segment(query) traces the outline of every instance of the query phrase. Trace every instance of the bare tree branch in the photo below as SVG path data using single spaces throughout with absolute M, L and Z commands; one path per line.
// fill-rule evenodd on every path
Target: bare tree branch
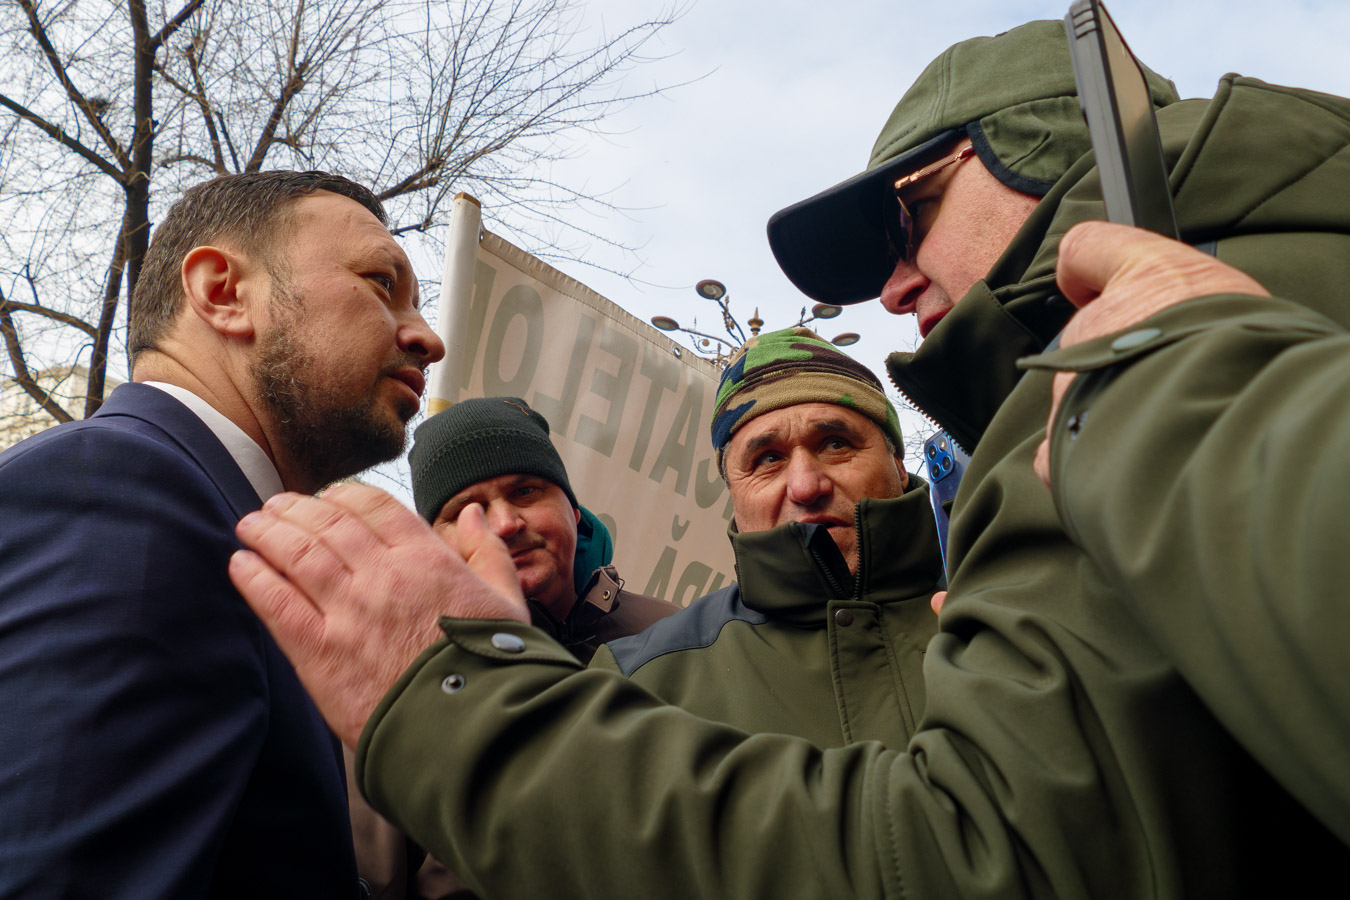
M 5 95 L 0 95 L 0 104 L 7 108 L 24 120 L 34 125 L 61 144 L 79 155 L 118 182 L 122 182 L 124 176 L 122 172 L 95 152 L 65 132 L 62 128 L 48 121 Z
M 570 156 L 622 105 L 662 93 L 660 88 L 628 89 L 627 72 L 645 61 L 644 48 L 678 13 L 670 10 L 599 39 L 578 30 L 582 0 L 178 0 L 156 5 L 140 0 L 18 0 L 0 4 L 0 85 L 0 269 L 45 285 L 41 302 L 5 305 L 6 340 L 22 352 L 10 356 L 37 372 L 57 370 L 89 356 L 85 414 L 96 410 L 125 332 L 126 303 L 138 280 L 152 222 L 186 186 L 212 175 L 274 167 L 327 169 L 366 183 L 386 202 L 394 232 L 434 246 L 453 193 L 462 189 L 482 198 L 488 219 L 542 254 L 582 256 L 595 241 L 617 246 L 602 218 L 618 212 L 603 193 L 553 182 L 549 165 Z
M 155 51 L 161 46 L 184 24 L 191 18 L 202 5 L 205 0 L 191 0 L 176 14 L 168 20 L 158 33 L 150 41 L 150 45 Z
M 72 421 L 73 417 L 54 400 L 49 392 L 42 388 L 33 377 L 26 363 L 21 342 L 10 311 L 20 306 L 10 302 L 0 290 L 0 333 L 3 337 L 10 359 L 15 383 L 30 396 L 41 409 L 58 422 Z
M 93 351 L 89 365 L 89 376 L 84 415 L 89 418 L 103 402 L 108 349 L 113 320 L 117 311 L 123 275 L 129 251 L 133 249 L 133 234 L 136 227 L 142 227 L 136 210 L 129 205 L 115 244 L 114 254 L 108 273 L 100 315 L 95 331 Z
M 33 304 L 7 299 L 3 301 L 7 310 L 11 312 L 25 312 L 48 318 L 81 331 L 90 337 L 94 337 L 96 333 L 96 328 L 83 320 L 73 315 L 38 304 Z
M 213 168 L 220 174 L 226 174 L 229 170 L 225 163 L 219 132 L 216 125 L 216 116 L 211 108 L 201 76 L 198 52 L 198 39 L 205 40 L 204 35 L 196 35 L 183 53 L 193 82 L 191 88 L 176 78 L 164 64 L 157 62 L 155 69 L 160 78 L 176 90 L 188 101 L 197 107 L 201 113 L 201 120 L 207 131 L 213 159 L 209 161 L 197 154 L 190 153 L 167 157 L 159 162 L 159 167 L 167 167 L 175 162 L 192 161 Z
M 112 152 L 120 168 L 124 170 L 129 166 L 130 161 L 125 150 L 103 123 L 100 110 L 83 94 L 69 77 L 66 68 L 49 39 L 46 30 L 38 16 L 34 0 L 17 0 L 28 19 L 30 31 L 67 95 L 78 109 L 83 113 L 91 126 Z

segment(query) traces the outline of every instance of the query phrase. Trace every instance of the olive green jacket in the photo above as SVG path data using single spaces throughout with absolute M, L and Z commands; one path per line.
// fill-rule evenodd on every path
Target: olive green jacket
M 613 673 L 585 671 L 539 632 L 511 624 L 444 620 L 447 637 L 412 665 L 369 720 L 357 754 L 358 785 L 373 803 L 493 897 L 1241 897 L 1297 894 L 1341 878 L 1350 859 L 1346 846 L 1307 812 L 1307 803 L 1346 840 L 1347 768 L 1306 723 L 1262 721 L 1263 702 L 1243 707 L 1241 686 L 1208 683 L 1185 668 L 1187 654 L 1241 653 L 1224 635 L 1262 625 L 1233 622 L 1217 633 L 1196 633 L 1192 616 L 1147 615 L 1064 531 L 1051 498 L 1031 472 L 1032 457 L 1048 412 L 1049 374 L 1018 371 L 1012 357 L 1040 352 L 1069 313 L 1052 299 L 1054 246 L 1069 223 L 1101 214 L 1091 195 L 1089 159 L 1058 182 L 991 273 L 935 329 L 914 357 L 894 360 L 895 381 L 931 416 L 975 449 L 950 532 L 951 594 L 925 661 L 927 712 L 906 752 L 871 741 L 823 751 L 800 739 L 743 732 L 675 710 Z M 1350 101 L 1226 80 L 1213 102 L 1179 103 L 1160 113 L 1182 228 L 1191 241 L 1218 240 L 1218 257 L 1248 270 L 1279 295 L 1319 309 L 1343 326 L 1350 317 Z M 1268 683 L 1261 700 L 1312 690 L 1345 691 L 1342 677 L 1312 686 L 1278 659 L 1253 661 L 1251 677 Z M 1268 760 L 1254 732 L 1277 725 L 1294 727 L 1288 759 Z M 1305 793 L 1316 772 L 1332 785 L 1333 798 L 1321 808 Z M 1137 484 L 1135 504 L 1163 502 L 1147 481 Z M 497 633 L 521 636 L 519 652 Z M 1170 573 L 1189 587 L 1195 572 Z
M 693 602 L 690 607 L 642 632 L 602 646 L 591 666 L 618 670 L 660 698 L 701 716 L 751 732 L 776 732 L 804 737 L 821 748 L 874 739 L 895 747 L 906 745 L 923 711 L 923 654 L 938 625 L 929 603 L 942 570 L 927 487 L 913 475 L 910 490 L 899 498 L 859 502 L 856 515 L 860 564 L 856 580 L 824 525 L 794 523 L 750 534 L 731 533 L 738 582 Z
M 1215 296 L 1187 302 L 1153 317 L 1122 340 L 1108 338 L 1039 358 L 1037 365 L 1086 372 L 1065 399 L 1052 445 L 1054 495 L 1067 531 L 1117 589 L 1223 724 L 1310 809 L 1343 838 L 1350 832 L 1350 782 L 1344 765 L 1350 725 L 1350 693 L 1344 689 L 1350 622 L 1345 603 L 1350 579 L 1350 520 L 1346 502 L 1350 481 L 1350 336 L 1344 328 L 1294 302 L 1245 296 Z M 1135 484 L 1147 483 L 1157 502 L 1140 503 Z

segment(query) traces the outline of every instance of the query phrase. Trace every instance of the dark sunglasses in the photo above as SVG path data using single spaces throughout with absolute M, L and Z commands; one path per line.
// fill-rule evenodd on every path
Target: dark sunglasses
M 914 251 L 913 234 L 913 217 L 901 196 L 901 190 L 935 174 L 966 159 L 975 153 L 973 146 L 967 146 L 954 154 L 923 167 L 895 181 L 894 188 L 897 207 L 891 210 L 894 214 L 884 215 L 886 229 L 892 257 L 895 261 L 912 259 Z

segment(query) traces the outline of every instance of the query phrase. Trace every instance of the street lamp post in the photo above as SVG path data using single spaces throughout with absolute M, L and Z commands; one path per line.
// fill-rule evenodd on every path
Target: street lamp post
M 726 338 L 681 326 L 674 318 L 658 315 L 649 320 L 658 329 L 669 332 L 681 332 L 694 338 L 695 352 L 722 368 L 727 366 L 737 350 L 748 340 L 745 331 L 730 310 L 729 295 L 724 284 L 714 279 L 704 279 L 695 284 L 695 291 L 699 296 L 717 303 L 722 315 Z M 796 326 L 803 326 L 815 321 L 835 318 L 843 312 L 842 307 L 830 304 L 818 303 L 811 307 L 809 317 L 806 306 L 802 308 Z M 840 347 L 857 343 L 861 336 L 852 332 L 843 332 L 829 342 Z M 756 307 L 754 314 L 747 322 L 751 337 L 757 336 L 764 324 Z

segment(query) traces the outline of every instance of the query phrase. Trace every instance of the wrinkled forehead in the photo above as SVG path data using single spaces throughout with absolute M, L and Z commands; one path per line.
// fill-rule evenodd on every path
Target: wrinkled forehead
M 750 420 L 733 435 L 728 447 L 728 454 L 751 453 L 774 445 L 792 445 L 817 440 L 832 434 L 863 439 L 885 440 L 879 426 L 869 418 L 846 406 L 822 402 L 810 402 L 783 407 L 763 414 Z

